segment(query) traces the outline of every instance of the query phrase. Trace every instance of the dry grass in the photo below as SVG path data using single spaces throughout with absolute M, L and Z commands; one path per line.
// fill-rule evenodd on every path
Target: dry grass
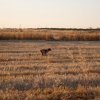
M 49 41 L 47 42 L 21 41 L 1 41 L 0 44 L 0 100 L 100 100 L 100 46 L 100 42 L 95 43 L 95 42 L 65 42 L 53 42 Z M 53 51 L 49 53 L 49 56 L 43 57 L 40 52 L 39 50 L 42 48 L 48 48 L 46 47 L 51 47 Z
M 57 29 L 53 30 L 55 29 L 0 29 L 0 38 L 1 40 L 12 39 L 12 40 L 15 39 L 20 40 L 18 39 L 27 40 L 57 40 L 72 41 L 81 41 L 79 40 L 84 41 L 88 41 L 86 40 L 91 41 L 96 41 L 100 40 L 100 29 L 93 29 L 95 30 L 90 29 L 84 30 L 86 29 L 80 30 L 74 30 L 70 29 L 70 30 Z

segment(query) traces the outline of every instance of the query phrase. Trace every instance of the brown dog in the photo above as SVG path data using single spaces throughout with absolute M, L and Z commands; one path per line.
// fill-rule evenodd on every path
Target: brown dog
M 51 51 L 51 48 L 47 48 L 49 49 L 41 49 L 40 51 L 42 54 L 42 56 L 47 56 L 48 52 Z

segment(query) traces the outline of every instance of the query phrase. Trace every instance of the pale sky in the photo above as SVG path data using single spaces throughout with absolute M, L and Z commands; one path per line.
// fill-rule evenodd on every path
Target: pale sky
M 35 28 L 47 27 L 52 28 L 50 27 L 73 28 L 87 28 L 91 27 L 95 28 L 99 27 L 100 29 L 100 0 L 0 0 L 0 27 L 3 28 L 8 27 L 15 28 L 13 27 L 31 28 Z

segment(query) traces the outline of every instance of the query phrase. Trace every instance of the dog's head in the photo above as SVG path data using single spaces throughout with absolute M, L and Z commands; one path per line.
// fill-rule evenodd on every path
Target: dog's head
M 48 51 L 51 51 L 51 48 L 48 48 Z

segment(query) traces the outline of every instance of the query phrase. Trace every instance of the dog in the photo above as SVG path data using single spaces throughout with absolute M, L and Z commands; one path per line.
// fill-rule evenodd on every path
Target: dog
M 47 56 L 48 52 L 51 51 L 51 48 L 47 48 L 49 49 L 41 49 L 40 51 L 42 55 L 43 56 Z

